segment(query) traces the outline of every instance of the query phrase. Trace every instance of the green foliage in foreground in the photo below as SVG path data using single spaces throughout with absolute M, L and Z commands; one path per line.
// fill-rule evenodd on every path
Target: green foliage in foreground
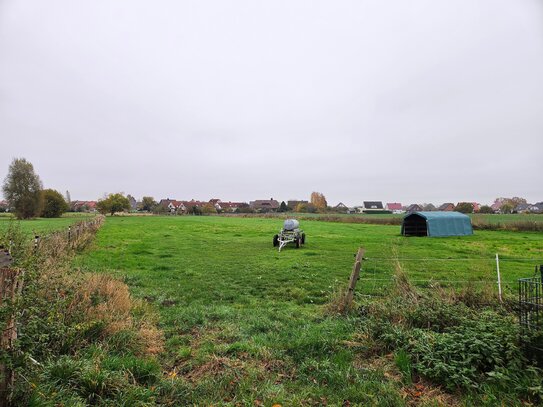
M 372 345 L 370 354 L 386 354 L 393 351 L 396 355 L 395 362 L 405 378 L 410 381 L 423 378 L 451 392 L 462 392 L 476 404 L 493 405 L 503 403 L 513 405 L 522 400 L 539 403 L 543 400 L 543 374 L 540 369 L 530 364 L 523 353 L 516 316 L 500 305 L 467 307 L 461 298 L 452 303 L 447 296 L 427 294 L 416 299 L 395 292 L 393 296 L 368 304 L 364 330 Z

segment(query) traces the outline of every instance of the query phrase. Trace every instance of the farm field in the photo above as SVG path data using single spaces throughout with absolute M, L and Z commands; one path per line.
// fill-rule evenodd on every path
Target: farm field
M 58 218 L 40 218 L 22 221 L 23 222 L 16 220 L 11 214 L 0 214 L 0 234 L 11 226 L 20 226 L 22 233 L 28 234 L 29 239 L 36 235 L 42 235 L 52 231 L 66 228 L 75 223 L 93 217 L 94 215 L 82 213 L 70 213 Z
M 159 309 L 162 329 L 166 338 L 166 350 L 162 357 L 163 366 L 169 376 L 182 378 L 188 389 L 180 398 L 184 404 L 210 405 L 223 404 L 290 405 L 327 403 L 340 406 L 344 400 L 360 404 L 402 405 L 404 401 L 399 395 L 397 385 L 389 381 L 382 370 L 365 366 L 357 347 L 346 345 L 357 343 L 361 318 L 356 315 L 345 317 L 328 316 L 323 310 L 335 291 L 347 283 L 358 246 L 366 249 L 359 289 L 359 300 L 371 301 L 372 296 L 386 293 L 396 266 L 396 257 L 407 275 L 418 285 L 426 286 L 440 280 L 444 285 L 495 284 L 495 253 L 500 253 L 500 266 L 506 290 L 513 294 L 515 279 L 533 275 L 533 265 L 543 263 L 543 234 L 530 232 L 478 231 L 473 236 L 445 238 L 406 238 L 399 236 L 399 226 L 335 223 L 316 221 L 302 221 L 307 237 L 306 246 L 298 250 L 289 245 L 280 254 L 272 245 L 272 237 L 281 227 L 280 219 L 221 217 L 187 217 L 110 217 L 99 232 L 94 247 L 75 259 L 75 265 L 85 270 L 107 273 L 124 279 L 134 296 L 144 299 Z

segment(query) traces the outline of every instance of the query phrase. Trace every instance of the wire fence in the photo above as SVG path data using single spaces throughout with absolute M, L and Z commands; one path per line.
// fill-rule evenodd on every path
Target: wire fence
M 501 256 L 497 253 L 494 257 L 474 258 L 463 257 L 455 258 L 401 257 L 365 257 L 363 263 L 359 281 L 359 294 L 365 296 L 380 296 L 386 294 L 397 279 L 398 273 L 404 274 L 413 285 L 424 287 L 441 286 L 459 288 L 467 286 L 473 286 L 480 287 L 487 286 L 494 290 L 498 296 L 516 294 L 518 287 L 518 279 L 531 275 L 543 261 L 543 257 L 537 258 Z
M 100 215 L 91 219 L 83 220 L 68 226 L 66 229 L 61 229 L 49 232 L 43 235 L 34 234 L 30 244 L 26 239 L 20 239 L 20 236 L 12 235 L 9 233 L 4 237 L 5 241 L 0 248 L 15 258 L 27 257 L 30 255 L 37 255 L 46 254 L 50 256 L 55 257 L 83 247 L 93 238 L 96 231 L 100 228 L 104 221 L 104 217 Z

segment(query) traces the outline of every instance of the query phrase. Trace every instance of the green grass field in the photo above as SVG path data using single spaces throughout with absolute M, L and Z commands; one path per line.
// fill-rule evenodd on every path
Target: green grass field
M 358 343 L 360 317 L 331 317 L 322 312 L 332 293 L 347 282 L 358 246 L 367 250 L 358 292 L 377 296 L 386 291 L 394 271 L 394 258 L 399 257 L 406 274 L 419 285 L 426 286 L 432 280 L 458 286 L 474 280 L 477 284 L 492 285 L 495 280 L 495 252 L 500 254 L 503 281 L 513 283 L 517 278 L 533 275 L 533 265 L 543 263 L 543 234 L 496 231 L 477 231 L 474 236 L 446 238 L 404 238 L 399 235 L 399 226 L 390 226 L 303 221 L 302 225 L 307 235 L 306 246 L 299 250 L 287 246 L 280 254 L 272 245 L 272 237 L 281 227 L 280 219 L 207 217 L 111 217 L 99 232 L 94 248 L 75 259 L 75 264 L 85 270 L 108 273 L 124 279 L 136 297 L 143 298 L 158 307 L 168 348 L 162 357 L 163 365 L 168 374 L 184 379 L 188 390 L 183 399 L 188 404 L 204 405 L 230 403 L 270 405 L 277 402 L 283 405 L 316 404 L 324 400 L 330 405 L 340 405 L 345 400 L 360 404 L 400 405 L 404 402 L 399 395 L 397 386 L 377 368 L 369 369 L 359 357 L 356 346 L 347 345 Z
M 11 226 L 20 226 L 21 230 L 30 238 L 37 234 L 38 235 L 43 235 L 55 230 L 66 229 L 71 225 L 77 222 L 93 217 L 95 215 L 83 213 L 70 213 L 58 218 L 38 218 L 29 220 L 21 221 L 16 220 L 12 215 L 3 213 L 0 217 L 0 234 Z

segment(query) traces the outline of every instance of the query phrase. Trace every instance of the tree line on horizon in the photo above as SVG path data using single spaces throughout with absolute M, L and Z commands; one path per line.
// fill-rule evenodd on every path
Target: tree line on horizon
M 60 192 L 53 189 L 44 189 L 42 181 L 36 173 L 32 164 L 24 158 L 15 158 L 10 165 L 7 175 L 2 186 L 2 191 L 17 219 L 27 219 L 36 217 L 57 218 L 69 210 L 70 196 L 67 190 L 65 199 Z M 295 208 L 289 207 L 283 200 L 276 212 L 318 213 L 333 212 L 348 212 L 348 207 L 334 208 L 329 207 L 325 195 L 319 192 L 312 192 L 308 202 L 304 201 L 297 203 Z M 121 193 L 112 193 L 97 202 L 96 209 L 103 214 L 113 214 L 117 212 L 127 211 L 131 210 L 130 195 L 126 196 Z M 162 207 L 152 196 L 144 196 L 138 208 L 143 211 L 160 214 L 166 212 L 166 208 Z M 514 197 L 512 198 L 496 198 L 502 202 L 501 213 L 512 213 L 516 206 L 527 202 L 525 198 Z M 189 213 L 197 215 L 217 213 L 216 207 L 209 203 L 201 207 L 195 206 L 190 208 Z M 463 213 L 474 213 L 474 205 L 469 202 L 461 202 L 456 205 L 454 210 Z M 237 213 L 250 213 L 255 212 L 247 203 L 238 208 Z M 484 205 L 479 208 L 478 213 L 495 213 L 491 206 Z M 428 211 L 438 210 L 433 204 L 424 204 L 422 209 Z

